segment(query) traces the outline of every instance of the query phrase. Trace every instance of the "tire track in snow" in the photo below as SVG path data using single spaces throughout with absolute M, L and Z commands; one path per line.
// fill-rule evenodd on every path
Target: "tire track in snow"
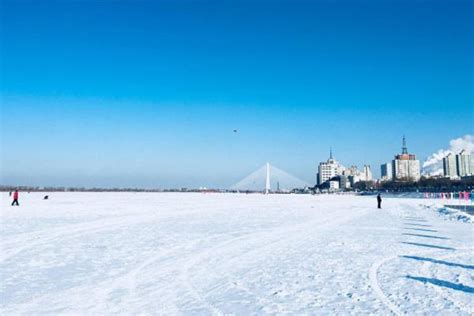
M 134 268 L 126 272 L 119 277 L 112 280 L 108 279 L 96 285 L 95 288 L 106 288 L 107 292 L 101 294 L 102 298 L 101 302 L 106 306 L 101 308 L 101 313 L 108 310 L 107 305 L 107 299 L 114 291 L 123 289 L 127 291 L 127 298 L 124 302 L 125 306 L 120 305 L 116 308 L 123 311 L 127 308 L 130 308 L 130 301 L 138 301 L 140 297 L 137 292 L 137 280 L 139 275 L 148 267 L 160 261 L 166 261 L 166 258 L 170 255 L 190 245 L 187 244 L 182 246 L 176 247 L 160 253 L 155 254 Z M 177 311 L 180 309 L 173 303 L 173 310 Z M 166 270 L 161 273 L 165 274 L 170 272 L 170 270 Z M 193 242 L 195 245 L 197 242 Z
M 155 219 L 157 218 L 152 216 L 138 219 L 137 221 L 136 216 L 128 216 L 112 222 L 95 221 L 75 228 L 68 227 L 56 230 L 54 234 L 49 234 L 45 238 L 41 235 L 27 239 L 16 241 L 10 244 L 27 244 L 19 248 L 15 248 L 14 245 L 10 245 L 10 251 L 3 246 L 5 246 L 2 242 L 2 253 L 0 256 L 0 263 L 1 263 L 27 250 L 51 243 L 59 239 L 63 240 L 82 236 L 85 234 L 92 234 L 109 230 L 113 230 L 125 226 L 140 224 L 140 223 L 145 222 L 151 219 Z M 135 218 L 135 221 L 129 221 L 128 217 Z
M 136 282 L 139 274 L 142 273 L 145 268 L 152 265 L 158 261 L 165 259 L 168 255 L 173 253 L 179 255 L 177 251 L 181 250 L 184 248 L 188 248 L 189 244 L 177 247 L 176 247 L 165 252 L 151 257 L 134 269 L 121 276 L 119 279 L 112 281 L 113 288 L 107 292 L 109 294 L 118 288 L 124 288 L 129 291 L 131 299 L 139 297 L 136 292 Z M 210 304 L 192 287 L 190 289 L 190 293 L 193 297 L 204 305 L 208 310 L 217 315 L 224 315 L 218 308 Z M 159 273 L 163 275 L 170 274 L 174 274 L 175 270 L 176 262 L 170 262 L 161 266 L 169 268 Z M 247 235 L 243 236 L 239 236 L 223 242 L 214 247 L 222 247 L 236 239 L 246 237 Z M 208 240 L 222 237 L 222 234 L 205 239 Z M 201 241 L 193 241 L 193 247 Z M 180 310 L 178 306 L 174 305 L 175 310 Z M 186 257 L 181 260 L 187 262 L 188 258 Z M 242 233 L 241 231 L 236 233 Z M 177 287 L 179 287 L 178 283 Z
M 139 274 L 148 267 L 161 260 L 165 261 L 169 255 L 188 247 L 189 243 L 155 254 L 134 268 L 118 276 L 114 276 L 99 282 L 93 284 L 86 287 L 72 288 L 61 295 L 68 297 L 87 297 L 88 294 L 95 302 L 93 310 L 87 310 L 87 313 L 98 314 L 102 314 L 110 312 L 110 305 L 107 300 L 110 294 L 117 290 L 127 290 L 127 298 L 124 303 L 126 305 L 116 304 L 117 313 L 121 314 L 125 310 L 130 307 L 130 302 L 140 297 L 136 291 L 137 285 L 136 281 Z M 44 293 L 40 295 L 35 295 L 34 299 L 26 304 L 17 304 L 16 309 L 21 309 L 22 306 L 37 305 L 50 300 L 51 293 Z M 164 270 L 161 275 L 172 274 L 173 268 Z M 178 312 L 179 308 L 175 305 L 173 305 L 173 310 Z M 164 267 L 173 265 L 174 262 L 162 265 Z M 82 310 L 76 312 L 81 314 L 86 312 Z M 81 301 L 76 303 L 81 306 Z M 24 310 L 24 313 L 30 313 Z M 197 244 L 197 241 L 192 243 Z M 4 313 L 0 312 L 0 315 Z
M 373 289 L 375 294 L 384 305 L 390 309 L 390 311 L 396 315 L 402 315 L 401 311 L 396 305 L 391 302 L 382 290 L 378 281 L 378 277 L 377 276 L 379 268 L 386 263 L 400 257 L 397 255 L 386 257 L 374 263 L 371 267 L 369 271 L 369 276 L 370 284 Z
M 378 281 L 378 271 L 380 268 L 382 266 L 393 260 L 400 259 L 400 255 L 395 255 L 386 257 L 376 262 L 371 266 L 369 274 L 370 284 L 379 298 L 394 314 L 399 315 L 403 314 L 399 308 L 392 302 L 388 298 L 382 290 L 379 282 Z M 440 259 L 444 259 L 457 256 L 462 254 L 468 251 L 472 251 L 472 248 L 463 248 L 458 250 L 465 251 L 460 253 L 452 254 L 439 257 Z M 421 254 L 422 256 L 432 255 L 440 251 L 430 251 Z M 409 254 L 411 256 L 416 255 L 420 255 L 420 252 L 413 252 Z M 441 294 L 444 293 L 438 287 L 433 287 Z M 455 301 L 451 300 L 455 305 L 459 307 Z M 470 310 L 462 310 L 469 313 L 470 313 Z
M 399 315 L 403 314 L 399 308 L 386 296 L 382 289 L 378 280 L 378 271 L 382 265 L 386 264 L 391 261 L 400 258 L 400 255 L 394 255 L 383 258 L 372 265 L 369 271 L 369 276 L 370 284 L 378 298 L 390 309 L 393 314 Z M 406 209 L 403 213 L 402 220 L 407 220 L 406 216 L 407 217 L 418 217 L 419 213 L 416 212 L 411 205 L 403 203 L 401 205 L 402 209 Z M 429 251 L 422 254 L 424 256 L 433 254 L 434 253 L 439 253 L 439 251 Z M 449 258 L 457 255 L 460 253 L 454 253 L 442 257 Z M 409 255 L 420 255 L 419 251 L 413 253 Z M 456 249 L 459 250 L 465 250 L 463 249 Z M 424 220 L 426 218 L 420 218 Z M 412 215 L 415 213 L 415 216 Z
M 366 208 L 362 208 L 357 212 L 352 212 L 348 214 L 346 212 L 342 212 L 341 218 L 335 214 L 326 221 L 318 222 L 317 220 L 308 222 L 301 224 L 294 224 L 289 227 L 281 227 L 253 233 L 233 238 L 223 242 L 200 253 L 196 256 L 184 267 L 181 275 L 182 279 L 195 297 L 208 308 L 211 313 L 219 315 L 225 314 L 214 305 L 211 304 L 203 297 L 192 283 L 189 276 L 189 270 L 212 255 L 215 255 L 215 252 L 224 247 L 236 242 L 243 241 L 245 240 L 248 245 L 248 239 L 252 240 L 257 236 L 262 236 L 269 235 L 275 239 L 270 242 L 265 243 L 257 247 L 253 247 L 249 250 L 239 254 L 233 254 L 231 262 L 236 260 L 249 253 L 257 251 L 265 247 L 278 243 L 282 241 L 281 237 L 287 236 L 295 232 L 306 233 L 309 231 L 313 231 L 316 229 L 327 229 L 339 224 L 346 222 L 364 215 L 370 212 L 370 210 Z M 295 236 L 294 238 L 300 239 Z
M 208 249 L 193 256 L 192 260 L 188 261 L 182 269 L 181 269 L 179 278 L 184 284 L 188 289 L 191 295 L 199 302 L 203 305 L 214 315 L 222 315 L 226 314 L 223 312 L 213 304 L 209 303 L 199 292 L 198 290 L 192 283 L 189 276 L 189 270 L 193 267 L 197 265 L 204 260 L 209 257 L 218 250 L 228 245 L 240 240 L 244 240 L 256 235 L 260 235 L 264 232 L 260 231 L 257 232 L 235 237 L 222 242 Z
M 395 259 L 399 258 L 399 255 L 392 255 L 383 258 L 373 263 L 369 270 L 369 281 L 372 288 L 374 292 L 378 298 L 393 314 L 397 315 L 401 315 L 403 314 L 399 308 L 386 296 L 382 289 L 378 280 L 378 271 L 381 266 Z M 403 211 L 401 219 L 404 220 L 406 216 L 412 216 L 413 211 L 411 206 L 407 204 L 401 204 L 401 209 L 405 211 Z M 394 223 L 394 217 L 389 211 L 388 215 Z

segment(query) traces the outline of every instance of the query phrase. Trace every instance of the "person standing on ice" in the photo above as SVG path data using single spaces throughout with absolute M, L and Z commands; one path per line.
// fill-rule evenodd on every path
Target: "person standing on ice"
M 382 199 L 380 193 L 377 195 L 377 199 L 378 209 L 381 209 L 381 205 Z
M 19 202 L 18 201 L 19 195 L 18 190 L 14 190 L 16 191 L 13 194 L 13 201 L 11 205 L 13 206 L 15 205 L 19 206 Z

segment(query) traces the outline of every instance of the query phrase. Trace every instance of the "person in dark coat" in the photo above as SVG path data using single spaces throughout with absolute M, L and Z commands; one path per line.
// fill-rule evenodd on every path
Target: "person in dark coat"
M 377 196 L 377 199 L 378 209 L 381 209 L 382 198 L 381 197 L 380 192 Z
M 13 206 L 15 205 L 19 206 L 19 202 L 18 201 L 19 195 L 18 190 L 14 190 L 16 191 L 13 194 L 13 201 L 11 205 Z

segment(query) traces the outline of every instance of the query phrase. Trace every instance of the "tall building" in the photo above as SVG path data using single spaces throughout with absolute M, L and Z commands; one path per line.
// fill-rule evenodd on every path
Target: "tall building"
M 365 181 L 372 181 L 373 177 L 372 176 L 372 172 L 370 166 L 371 165 L 364 165 L 363 173 L 363 177 Z
M 407 149 L 405 136 L 403 139 L 402 153 L 396 155 L 394 160 L 392 160 L 392 169 L 393 179 L 397 180 L 408 181 L 417 181 L 421 178 L 420 165 L 420 161 L 416 160 L 416 156 L 413 154 L 409 154 Z
M 357 166 L 353 165 L 349 167 L 344 169 L 343 174 L 346 176 L 353 176 L 357 175 L 357 177 L 360 173 L 360 172 L 357 168 Z
M 371 165 L 364 165 L 363 170 L 363 171 L 357 170 L 357 166 L 353 165 L 352 166 L 343 170 L 343 176 L 348 178 L 347 179 L 349 180 L 347 188 L 348 187 L 354 186 L 355 183 L 362 181 L 370 181 L 373 179 L 372 172 L 370 166 Z
M 318 167 L 318 185 L 320 185 L 334 177 L 343 174 L 344 168 L 341 164 L 334 159 L 332 153 L 332 148 L 330 151 L 330 155 L 329 159 L 325 162 L 321 162 Z
M 474 159 L 471 154 L 464 150 L 463 150 L 458 154 L 456 156 L 456 163 L 457 175 L 461 177 L 474 175 Z
M 342 189 L 347 189 L 351 187 L 351 183 L 349 177 L 345 175 L 340 175 L 339 177 L 338 175 L 339 181 L 339 187 Z
M 381 167 L 381 180 L 387 181 L 388 180 L 392 180 L 393 178 L 392 165 L 389 161 L 388 163 L 382 164 Z
M 361 181 L 361 173 L 355 165 L 350 166 L 352 167 L 347 168 L 343 171 L 343 175 L 345 178 L 346 176 L 348 181 L 347 183 L 347 187 L 353 187 L 355 183 Z
M 453 178 L 457 178 L 458 176 L 458 171 L 456 159 L 458 157 L 450 153 L 445 157 L 443 159 L 443 172 L 445 177 Z

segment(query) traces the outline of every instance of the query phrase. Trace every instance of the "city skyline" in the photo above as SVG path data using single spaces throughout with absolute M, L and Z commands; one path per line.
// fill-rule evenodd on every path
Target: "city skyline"
M 268 161 L 303 180 L 314 183 L 319 162 L 326 160 L 331 146 L 337 160 L 347 166 L 371 166 L 375 177 L 380 178 L 380 165 L 389 161 L 400 151 L 401 137 L 406 134 L 409 148 L 423 164 L 453 140 L 473 134 L 473 11 L 471 1 L 383 2 L 357 1 L 340 4 L 329 2 L 232 2 L 168 1 L 68 2 L 1 1 L 1 147 L 0 184 L 106 187 L 228 187 Z

